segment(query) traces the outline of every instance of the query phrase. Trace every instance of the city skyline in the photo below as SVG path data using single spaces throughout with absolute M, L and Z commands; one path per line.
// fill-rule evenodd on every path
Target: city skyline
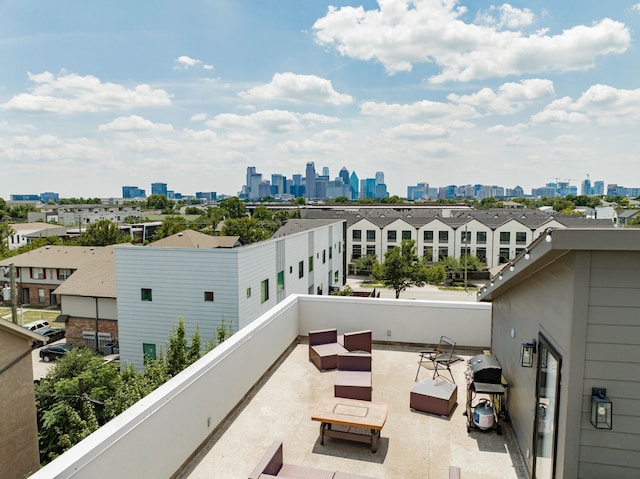
M 161 181 L 182 192 L 215 191 L 222 195 L 237 195 L 244 181 L 247 166 L 263 172 L 304 175 L 307 161 L 329 169 L 333 180 L 343 166 L 367 178 L 384 170 L 388 194 L 406 197 L 408 185 L 484 184 L 523 188 L 525 193 L 558 179 L 579 187 L 586 177 L 631 188 L 640 185 L 639 144 L 640 94 L 636 32 L 640 31 L 640 2 L 515 2 L 494 5 L 452 0 L 317 2 L 300 7 L 300 2 L 194 1 L 186 8 L 165 0 L 155 2 L 91 4 L 74 0 L 59 5 L 48 2 L 3 2 L 0 6 L 0 139 L 3 167 L 0 197 L 56 190 L 63 196 L 117 197 L 123 185 L 137 185 L 149 192 L 149 184 Z

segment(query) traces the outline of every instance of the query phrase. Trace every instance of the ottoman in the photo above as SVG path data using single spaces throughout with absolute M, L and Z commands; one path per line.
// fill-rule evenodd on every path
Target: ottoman
M 415 410 L 443 416 L 449 416 L 457 403 L 457 385 L 444 380 L 423 379 L 415 384 L 410 393 L 410 408 Z

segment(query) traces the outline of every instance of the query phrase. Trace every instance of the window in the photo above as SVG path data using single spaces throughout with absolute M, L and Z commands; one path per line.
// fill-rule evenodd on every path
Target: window
M 517 232 L 515 233 L 516 237 L 516 244 L 518 244 L 522 245 L 527 244 L 527 236 L 526 232 Z
M 500 244 L 509 244 L 510 242 L 510 232 L 500 232 Z
M 298 270 L 299 278 L 302 278 L 304 275 L 304 262 L 302 261 L 300 261 L 298 266 Z
M 461 250 L 461 257 L 470 256 L 471 252 L 471 251 L 470 247 L 462 247 Z
M 270 280 L 266 279 L 261 282 L 261 302 L 263 303 L 269 300 L 269 281 Z
M 339 281 L 339 271 L 335 271 L 334 274 L 334 283 L 340 282 Z
M 352 230 L 352 240 L 355 241 L 361 241 L 361 236 L 362 231 L 360 230 Z
M 290 266 L 289 271 L 290 274 L 292 274 L 293 270 L 292 266 Z
M 396 246 L 392 245 L 387 245 L 387 251 L 389 251 L 393 250 Z
M 369 255 L 374 255 L 376 254 L 375 245 L 367 245 L 366 248 L 366 254 Z
M 338 242 L 338 253 L 341 253 L 341 242 Z
M 35 268 L 31 268 L 31 278 L 33 279 L 37 279 L 42 280 L 40 279 L 45 279 L 45 273 L 43 268 L 33 267 Z
M 247 288 L 246 293 L 246 297 L 249 298 L 251 297 L 252 293 L 251 288 Z
M 367 230 L 366 234 L 367 240 L 368 242 L 375 241 L 376 237 L 376 231 L 374 230 Z
M 352 248 L 352 260 L 354 260 L 358 259 L 362 256 L 361 249 L 361 245 L 353 245 Z
M 430 262 L 433 261 L 433 247 L 431 246 L 424 246 L 423 251 L 423 255 L 425 259 L 425 260 Z
M 152 289 L 146 288 L 142 288 L 141 291 L 141 300 L 144 301 L 152 301 Z
M 333 249 L 330 245 L 329 250 L 329 258 L 331 261 L 332 257 L 332 251 Z
M 204 301 L 207 302 L 213 302 L 214 300 L 214 292 L 212 291 L 205 291 L 204 294 Z
M 155 344 L 143 343 L 143 360 L 145 364 L 150 361 L 155 360 L 156 360 L 156 346 Z
M 387 241 L 390 242 L 396 242 L 397 238 L 397 232 L 394 230 L 388 230 L 387 233 Z
M 461 231 L 461 242 L 464 243 L 471 243 L 471 232 L 469 231 Z
M 72 274 L 72 270 L 71 269 L 67 269 L 61 268 L 62 269 L 58 269 L 58 279 L 60 280 L 64 280 L 68 279 L 71 275 Z
M 499 264 L 504 264 L 509 262 L 509 248 L 500 248 L 499 253 Z
M 284 289 L 284 271 L 280 271 L 277 276 L 277 291 L 283 291 Z
M 402 233 L 402 240 L 411 240 L 411 231 L 409 230 L 403 230 Z
M 41 288 L 39 288 L 38 291 L 38 303 L 40 304 L 44 304 L 45 302 L 45 290 Z
M 443 260 L 448 257 L 448 248 L 446 247 L 440 247 L 438 250 L 438 258 L 439 260 Z
M 326 262 L 326 250 L 323 250 L 322 255 L 322 263 L 325 264 Z
M 486 264 L 486 248 L 477 248 L 476 251 L 476 255 L 481 262 L 485 264 Z
M 439 243 L 448 243 L 448 231 L 439 231 Z
M 309 268 L 309 272 L 312 272 L 314 267 L 313 260 L 314 262 L 314 260 L 313 256 L 310 256 L 309 259 L 308 264 Z
M 429 231 L 423 231 L 423 238 L 424 242 L 429 242 L 429 243 L 433 242 L 434 236 L 434 232 L 431 230 L 427 230 Z
M 476 242 L 479 244 L 486 244 L 487 234 L 487 233 L 483 231 L 480 231 L 476 233 Z

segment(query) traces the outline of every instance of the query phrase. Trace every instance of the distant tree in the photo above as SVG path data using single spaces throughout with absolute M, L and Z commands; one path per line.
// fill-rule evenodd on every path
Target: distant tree
M 201 211 L 201 215 L 197 218 L 196 222 L 200 227 L 202 229 L 207 229 L 210 234 L 214 234 L 220 222 L 224 219 L 226 212 L 225 210 L 219 207 L 208 206 L 204 211 Z
M 0 221 L 0 258 L 5 258 L 9 251 L 8 246 L 8 237 L 14 234 L 15 230 L 6 222 Z
M 39 248 L 43 246 L 52 245 L 63 245 L 62 240 L 58 237 L 48 237 L 44 238 L 38 238 L 34 239 L 31 243 L 20 246 L 11 250 L 6 251 L 4 257 L 0 250 L 0 258 L 7 257 L 16 256 Z M 2 230 L 2 223 L 0 223 L 0 230 Z
M 15 220 L 26 220 L 28 217 L 28 213 L 31 212 L 36 211 L 35 205 L 31 204 L 24 204 L 18 205 L 13 207 L 9 209 L 9 216 Z
M 439 264 L 435 264 L 426 268 L 426 279 L 427 283 L 432 284 L 437 284 L 435 285 L 443 284 L 446 278 L 446 272 L 444 266 Z
M 361 198 L 357 200 L 357 204 L 364 205 L 371 204 L 375 204 L 376 202 L 374 198 Z
M 173 204 L 165 195 L 159 194 L 151 194 L 147 199 L 146 204 L 146 208 L 149 209 L 166 210 L 173 206 Z
M 400 204 L 405 203 L 406 200 L 396 195 L 395 195 L 387 197 L 381 198 L 380 203 L 385 204 Z
M 292 203 L 296 205 L 306 205 L 307 203 L 306 199 L 303 197 L 298 197 L 294 199 Z
M 503 208 L 504 206 L 502 201 L 497 199 L 493 197 L 487 197 L 482 199 L 477 207 L 479 209 L 484 209 Z
M 201 352 L 202 346 L 199 326 L 197 326 L 194 334 L 191 339 L 191 343 L 186 355 L 186 366 L 190 365 L 197 361 L 201 356 Z
M 338 291 L 331 292 L 330 294 L 336 296 L 353 296 L 353 290 L 348 284 Z
M 334 203 L 339 204 L 347 204 L 351 202 L 349 198 L 346 196 L 339 196 L 334 199 Z
M 185 218 L 181 216 L 167 216 L 163 221 L 162 225 L 155 230 L 153 237 L 153 242 L 163 238 L 167 237 L 185 230 L 189 228 L 189 224 Z
M 368 254 L 357 259 L 353 262 L 355 268 L 357 272 L 369 273 L 373 271 L 374 265 L 378 263 L 377 255 L 373 254 Z
M 121 231 L 116 223 L 106 219 L 102 219 L 90 224 L 87 228 L 85 232 L 80 235 L 79 242 L 85 246 L 103 246 L 117 244 L 127 242 L 131 239 L 129 236 Z
M 274 213 L 263 205 L 258 205 L 254 210 L 252 217 L 253 218 L 258 221 L 273 221 L 274 217 Z
M 236 197 L 230 197 L 226 198 L 219 203 L 220 207 L 226 210 L 228 218 L 241 218 L 246 216 L 246 204 Z
M 250 244 L 265 240 L 271 237 L 272 233 L 271 231 L 261 226 L 257 220 L 245 216 L 245 217 L 235 219 L 231 218 L 226 220 L 222 229 L 222 234 L 226 236 L 239 236 L 241 241 L 245 244 Z
M 420 287 L 425 285 L 427 278 L 427 269 L 424 262 L 416 255 L 415 240 L 403 240 L 401 246 L 393 248 L 385 253 L 384 263 L 376 263 L 373 268 L 372 274 L 374 278 L 380 281 L 386 286 L 394 289 L 396 299 L 400 297 L 401 292 L 412 286 Z
M 209 352 L 217 346 L 233 335 L 233 320 L 227 324 L 227 319 L 223 316 L 220 324 L 216 328 L 215 336 L 208 341 L 206 345 L 206 351 Z
M 143 223 L 143 218 L 139 216 L 130 215 L 126 217 L 125 216 L 124 223 L 129 224 Z

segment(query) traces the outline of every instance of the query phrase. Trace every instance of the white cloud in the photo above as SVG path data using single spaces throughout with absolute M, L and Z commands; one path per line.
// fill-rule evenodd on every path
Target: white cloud
M 373 102 L 363 102 L 360 106 L 362 114 L 366 116 L 375 116 L 385 118 L 393 118 L 405 121 L 420 119 L 440 122 L 444 119 L 469 118 L 474 118 L 480 116 L 472 106 L 451 104 L 426 100 L 408 104 L 393 104 Z
M 192 121 L 203 121 L 207 119 L 208 115 L 205 113 L 199 113 L 192 115 L 190 119 Z
M 331 81 L 312 75 L 302 75 L 289 72 L 283 73 L 275 73 L 270 83 L 249 89 L 251 90 L 239 93 L 242 97 L 253 100 L 284 101 L 294 103 L 316 103 L 321 104 L 326 103 L 334 105 L 343 105 L 353 103 L 353 98 L 349 95 L 336 92 L 333 87 Z
M 501 114 L 508 114 L 515 113 L 524 109 L 527 105 L 544 100 L 549 101 L 554 95 L 554 89 L 553 82 L 549 80 L 537 79 L 530 79 L 515 83 L 506 83 L 502 85 L 495 91 L 489 88 L 485 88 L 471 95 L 464 95 L 450 94 L 447 98 L 454 103 L 470 105 L 476 108 L 481 108 Z
M 132 115 L 128 117 L 120 117 L 107 124 L 99 125 L 99 131 L 115 131 L 119 132 L 136 131 L 148 131 L 165 132 L 172 131 L 173 129 L 172 125 L 168 124 L 155 123 L 145 119 L 137 115 Z
M 568 97 L 557 100 L 548 105 L 545 109 L 532 117 L 532 121 L 536 124 L 549 123 L 587 123 L 592 119 L 600 125 L 634 124 L 640 121 L 640 89 L 633 90 L 619 89 L 606 85 L 598 84 L 590 87 L 575 101 Z
M 140 107 L 147 107 L 166 106 L 171 104 L 171 97 L 165 90 L 152 88 L 145 84 L 136 85 L 134 89 L 128 89 L 122 85 L 108 82 L 104 83 L 94 76 L 82 76 L 62 70 L 58 75 L 46 71 L 39 74 L 28 74 L 30 81 L 35 85 L 30 93 L 19 94 L 0 106 L 3 110 L 9 110 L 29 112 L 41 112 L 67 114 L 119 110 L 129 110 Z
M 303 154 L 320 154 L 340 151 L 347 140 L 347 133 L 337 130 L 325 130 L 310 137 L 296 140 L 287 140 L 276 145 L 277 150 L 284 153 Z
M 431 78 L 431 82 L 459 81 L 554 71 L 581 71 L 593 67 L 597 56 L 623 53 L 629 48 L 631 40 L 629 30 L 623 23 L 606 18 L 589 26 L 580 25 L 567 29 L 556 35 L 549 35 L 543 29 L 530 35 L 519 31 L 502 29 L 526 26 L 535 19 L 531 12 L 507 6 L 500 7 L 500 18 L 492 25 L 480 25 L 465 23 L 461 18 L 468 11 L 455 0 L 440 1 L 430 0 L 379 0 L 379 9 L 366 10 L 362 7 L 330 7 L 326 16 L 317 20 L 313 26 L 318 44 L 335 47 L 342 55 L 365 61 L 375 60 L 383 64 L 389 74 L 411 70 L 414 63 L 435 63 L 441 68 L 441 73 Z
M 206 122 L 207 127 L 215 128 L 236 129 L 236 128 L 277 133 L 297 131 L 309 126 L 313 127 L 318 124 L 330 123 L 336 121 L 331 117 L 315 114 L 303 114 L 282 110 L 264 110 L 247 115 L 227 114 L 221 114 Z
M 635 3 L 632 7 L 632 11 L 633 10 L 640 12 L 640 3 L 636 4 Z
M 420 124 L 410 123 L 408 124 L 402 124 L 391 128 L 385 131 L 385 133 L 389 138 L 402 139 L 427 139 L 446 138 L 452 136 L 451 130 L 440 126 L 435 126 L 427 124 Z
M 533 24 L 536 19 L 535 14 L 527 8 L 523 9 L 516 8 L 509 4 L 504 4 L 498 7 L 492 5 L 488 10 L 480 11 L 476 18 L 476 23 L 489 26 L 494 25 L 499 29 L 515 29 Z
M 174 62 L 175 64 L 174 69 L 179 70 L 184 70 L 192 68 L 203 63 L 201 60 L 192 58 L 188 56 L 184 55 L 178 57 Z

